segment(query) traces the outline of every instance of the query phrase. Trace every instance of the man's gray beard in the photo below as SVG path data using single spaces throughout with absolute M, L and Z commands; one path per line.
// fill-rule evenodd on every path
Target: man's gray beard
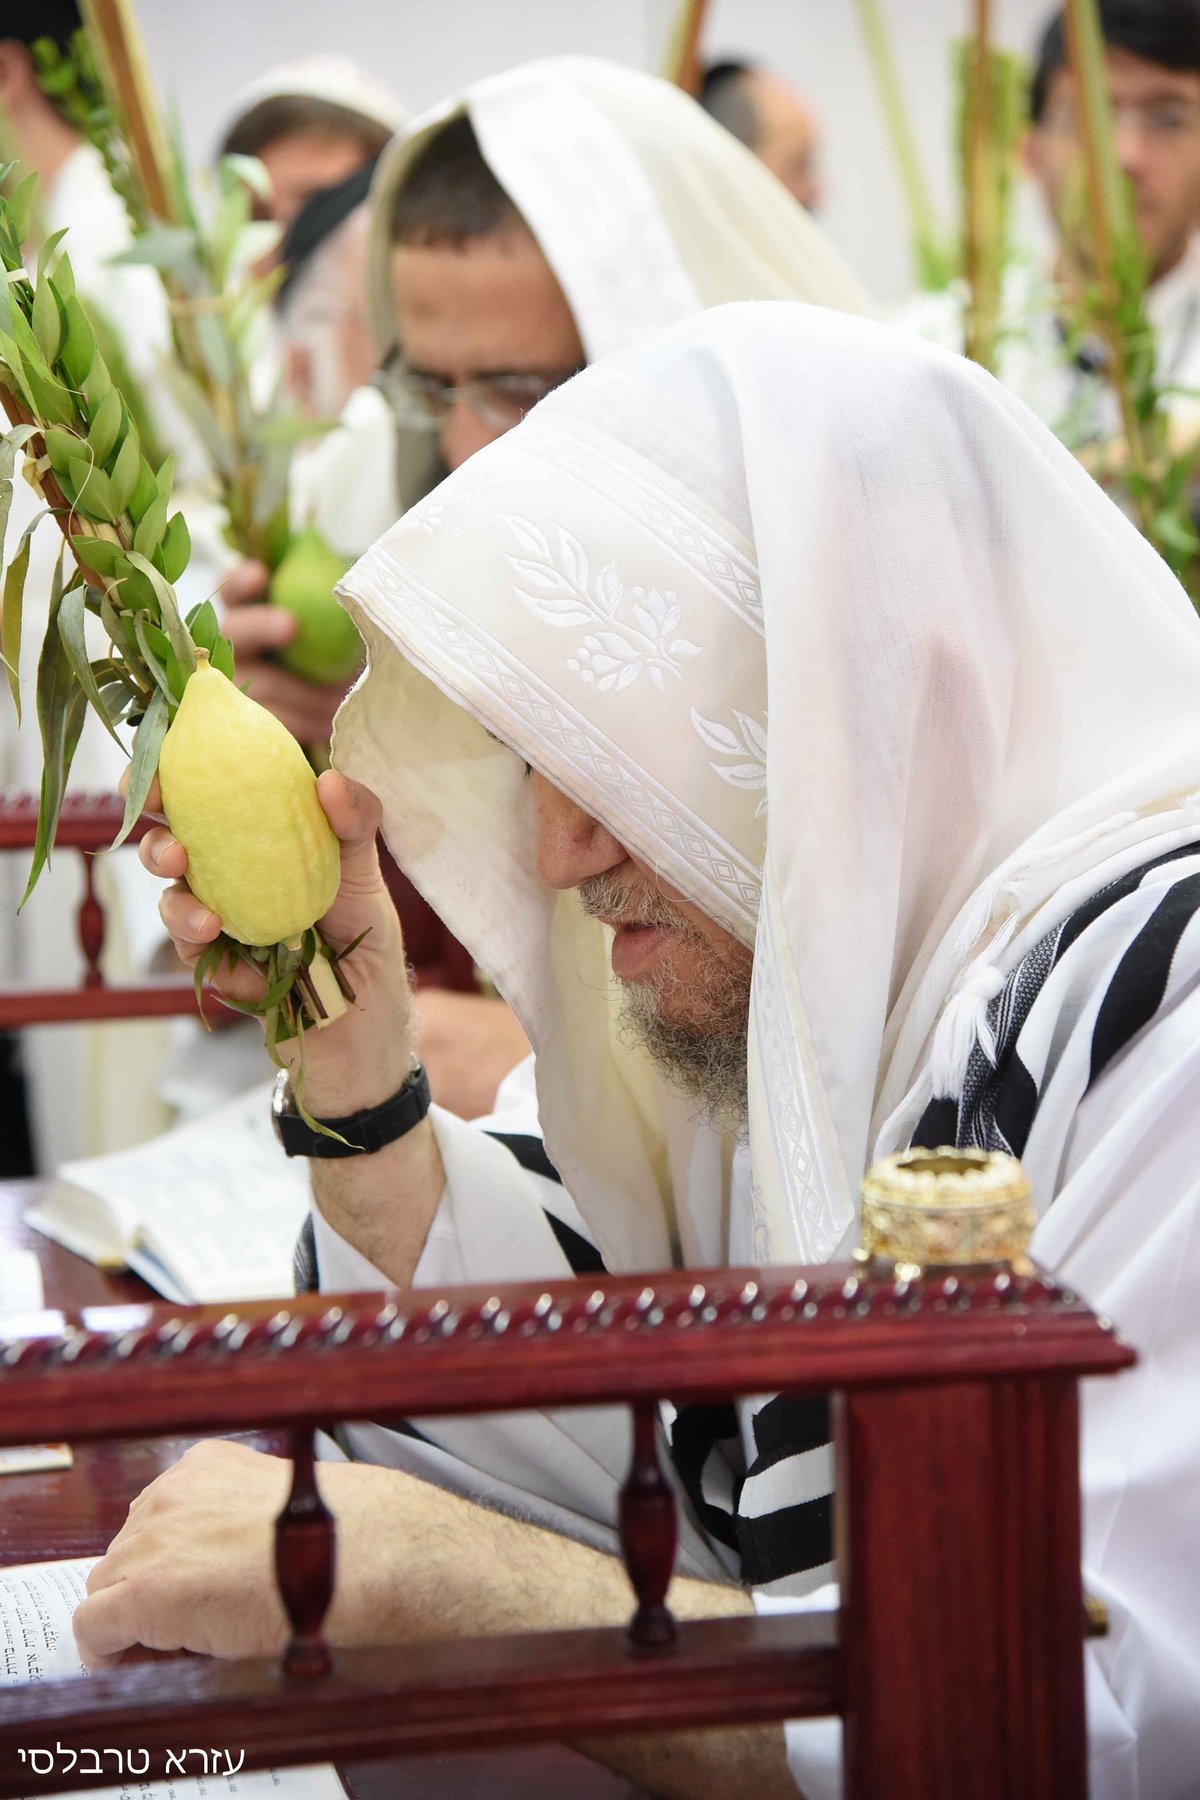
M 626 886 L 602 875 L 579 884 L 586 911 L 677 931 L 701 952 L 696 968 L 685 983 L 673 969 L 663 968 L 644 980 L 621 982 L 623 1000 L 617 1026 L 624 1040 L 646 1047 L 668 1082 L 698 1102 L 699 1115 L 715 1127 L 745 1134 L 748 1106 L 747 1041 L 752 962 L 751 952 L 741 947 L 734 963 L 726 963 L 672 903 L 659 894 L 629 896 Z

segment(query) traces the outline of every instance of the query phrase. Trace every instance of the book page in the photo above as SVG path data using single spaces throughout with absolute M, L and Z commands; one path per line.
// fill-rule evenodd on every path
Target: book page
M 291 1296 L 293 1245 L 309 1208 L 308 1169 L 302 1160 L 289 1160 L 276 1142 L 270 1124 L 270 1083 L 215 1110 L 204 1118 L 125 1152 L 62 1165 L 57 1184 L 28 1216 L 30 1223 L 58 1238 L 66 1205 L 77 1218 L 83 1206 L 79 1190 L 98 1197 L 111 1213 L 138 1221 L 133 1239 L 124 1249 L 125 1260 L 167 1299 L 203 1302 Z
M 86 1593 L 86 1581 L 96 1559 L 80 1559 L 0 1568 L 0 1686 L 86 1675 L 76 1651 L 71 1626 L 73 1610 Z M 229 1796 L 253 1800 L 344 1800 L 344 1789 L 332 1765 L 250 1771 L 241 1770 L 238 1746 L 191 1751 L 182 1742 L 173 1759 L 156 1768 L 146 1752 L 129 1751 L 129 1780 L 112 1787 L 85 1790 L 95 1800 L 225 1800 Z M 39 1775 L 66 1773 L 97 1752 L 77 1752 L 57 1740 L 54 1751 L 40 1741 L 35 1725 L 30 1727 L 30 1748 L 17 1752 L 31 1775 L 30 1795 L 37 1793 Z M 65 1800 L 83 1800 L 83 1793 L 75 1790 Z M 120 1760 L 118 1751 L 106 1751 L 104 1755 Z M 208 1773 L 198 1774 L 200 1756 Z

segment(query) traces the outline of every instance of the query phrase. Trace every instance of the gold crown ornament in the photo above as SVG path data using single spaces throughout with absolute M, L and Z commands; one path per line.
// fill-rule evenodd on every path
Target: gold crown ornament
M 1031 1272 L 1027 1251 L 1035 1222 L 1028 1179 L 1020 1162 L 1008 1154 L 944 1147 L 935 1149 L 914 1148 L 884 1157 L 870 1166 L 862 1185 L 860 1244 L 855 1260 L 911 1278 L 935 1270 L 1008 1268 L 1018 1273 Z

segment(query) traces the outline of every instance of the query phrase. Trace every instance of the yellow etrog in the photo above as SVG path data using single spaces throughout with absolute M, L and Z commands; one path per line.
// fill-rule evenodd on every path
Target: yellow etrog
M 162 745 L 158 770 L 164 810 L 172 832 L 188 852 L 188 884 L 199 900 L 219 916 L 228 935 L 244 943 L 265 946 L 294 938 L 327 912 L 339 887 L 341 851 L 316 794 L 316 778 L 299 744 L 279 721 L 247 696 L 202 657 Z

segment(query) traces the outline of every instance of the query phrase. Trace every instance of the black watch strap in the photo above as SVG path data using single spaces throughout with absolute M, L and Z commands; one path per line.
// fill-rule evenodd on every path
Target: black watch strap
M 272 1122 L 275 1135 L 288 1157 L 335 1158 L 374 1153 L 403 1136 L 426 1117 L 431 1101 L 429 1082 L 423 1066 L 414 1058 L 412 1071 L 397 1092 L 387 1101 L 344 1117 L 318 1119 L 324 1131 L 313 1130 L 296 1111 L 288 1073 L 282 1070 L 277 1078 L 272 1100 Z

